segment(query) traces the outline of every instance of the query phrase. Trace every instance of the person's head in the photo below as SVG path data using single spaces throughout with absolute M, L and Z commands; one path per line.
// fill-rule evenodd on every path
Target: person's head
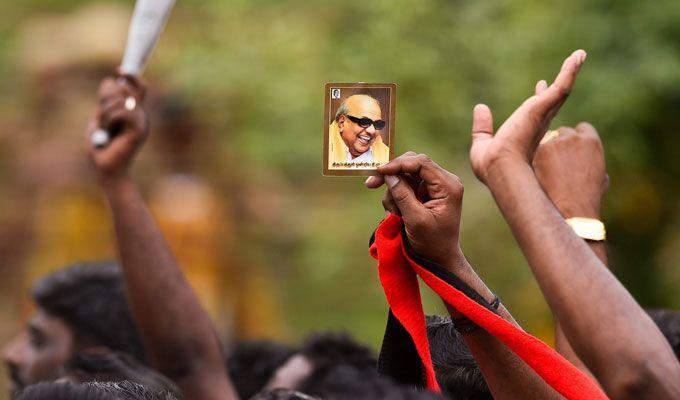
M 70 382 L 44 382 L 29 386 L 20 393 L 16 400 L 178 400 L 178 397 L 169 392 L 154 388 L 150 388 L 140 384 L 127 381 L 120 382 L 92 382 L 81 384 L 74 384 Z
M 298 351 L 297 347 L 273 341 L 261 340 L 245 340 L 234 343 L 226 360 L 227 369 L 240 399 L 248 399 L 263 389 L 278 368 L 284 364 Z
M 328 365 L 315 371 L 299 388 L 301 392 L 317 396 L 323 399 L 372 400 L 426 400 L 441 399 L 441 397 L 429 391 L 417 391 L 413 388 L 398 384 L 387 377 L 380 375 L 374 370 L 370 372 L 355 368 L 347 364 L 338 364 L 336 365 Z
M 68 382 L 43 382 L 28 386 L 18 394 L 16 400 L 118 400 L 112 395 L 101 391 L 94 387 L 83 385 L 78 385 Z
M 248 398 L 251 400 L 321 400 L 317 397 L 311 396 L 294 390 L 288 389 L 274 389 L 272 390 L 266 390 L 256 394 L 255 396 Z
M 112 395 L 116 400 L 179 400 L 179 398 L 169 391 L 157 388 L 145 386 L 141 384 L 128 381 L 123 381 L 119 382 L 89 382 L 82 385 L 96 388 L 98 391 Z
M 330 368 L 340 365 L 345 365 L 364 374 L 375 374 L 377 360 L 369 348 L 356 342 L 348 335 L 344 333 L 317 333 L 309 336 L 302 345 L 300 351 L 288 358 L 284 364 L 277 368 L 267 385 L 269 389 L 283 388 L 300 390 L 305 393 L 316 395 L 319 394 L 301 388 L 308 387 L 318 381 L 319 377 L 325 375 Z
M 353 400 L 384 399 L 397 400 L 434 399 L 439 397 L 427 392 L 417 392 L 407 387 L 398 385 L 388 378 L 377 374 L 377 360 L 370 348 L 358 343 L 345 333 L 320 333 L 311 335 L 305 340 L 299 352 L 289 358 L 287 362 L 277 369 L 262 395 L 269 393 L 280 388 L 298 391 L 308 396 L 317 396 L 323 399 L 349 399 Z
M 55 379 L 60 376 L 61 368 L 76 352 L 91 348 L 104 348 L 128 353 L 140 360 L 145 360 L 144 350 L 125 298 L 120 268 L 115 262 L 95 262 L 76 264 L 51 274 L 37 282 L 34 286 L 32 295 L 37 311 L 28 323 L 26 330 L 9 343 L 3 351 L 3 358 L 8 367 L 15 391 L 33 383 Z
M 120 382 L 129 381 L 160 392 L 168 392 L 179 398 L 181 393 L 178 387 L 169 379 L 124 353 L 108 351 L 87 351 L 78 353 L 64 366 L 61 381 L 69 381 L 73 383 L 102 382 Z
M 680 311 L 664 309 L 646 309 L 646 311 L 659 328 L 671 346 L 677 358 L 680 360 Z
M 492 399 L 489 389 L 472 355 L 453 325 L 451 318 L 439 316 L 426 316 L 428 338 L 430 345 L 432 361 L 437 379 L 443 391 L 449 398 L 459 400 L 465 399 L 472 400 Z
M 340 135 L 352 156 L 357 157 L 369 150 L 379 135 L 379 131 L 386 125 L 382 118 L 382 112 L 379 102 L 374 98 L 368 95 L 359 94 L 350 96 L 343 101 L 336 111 L 335 120 L 337 124 Z

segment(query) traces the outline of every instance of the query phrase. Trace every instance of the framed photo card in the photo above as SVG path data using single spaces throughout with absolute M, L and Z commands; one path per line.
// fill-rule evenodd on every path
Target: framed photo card
M 338 83 L 327 83 L 325 87 L 323 169 L 323 176 L 361 176 L 376 175 L 377 167 L 387 163 L 393 158 L 396 94 L 396 84 Z

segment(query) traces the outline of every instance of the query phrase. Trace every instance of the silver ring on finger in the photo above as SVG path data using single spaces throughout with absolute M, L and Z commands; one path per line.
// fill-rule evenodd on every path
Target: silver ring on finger
M 131 111 L 135 109 L 137 103 L 135 98 L 131 96 L 128 96 L 125 100 L 124 105 L 126 110 Z

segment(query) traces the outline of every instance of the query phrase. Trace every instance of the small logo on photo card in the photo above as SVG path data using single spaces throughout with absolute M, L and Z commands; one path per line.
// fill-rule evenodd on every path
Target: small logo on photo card
M 334 99 L 340 99 L 341 94 L 340 93 L 340 89 L 338 88 L 334 88 L 332 89 L 331 90 L 331 98 Z

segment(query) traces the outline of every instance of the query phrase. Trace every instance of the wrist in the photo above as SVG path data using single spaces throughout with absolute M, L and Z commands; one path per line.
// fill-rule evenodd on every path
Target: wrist
M 595 206 L 591 205 L 567 204 L 562 204 L 556 203 L 555 205 L 557 209 L 560 213 L 565 219 L 577 217 L 597 219 L 600 221 L 601 217 L 600 207 Z
M 507 190 L 507 186 L 516 186 L 520 176 L 525 175 L 535 178 L 531 165 L 522 158 L 518 156 L 507 156 L 498 158 L 487 167 L 485 184 L 491 192 Z
M 119 193 L 134 186 L 133 180 L 127 170 L 122 172 L 114 174 L 99 174 L 98 179 L 99 183 L 106 195 L 109 196 Z
M 451 254 L 446 261 L 437 264 L 440 265 L 474 290 L 486 300 L 490 302 L 495 295 L 490 291 L 486 285 L 476 272 L 463 253 L 459 246 L 457 246 L 454 253 Z
M 441 251 L 436 254 L 420 254 L 425 258 L 430 261 L 441 266 L 450 272 L 455 274 L 459 271 L 464 269 L 469 265 L 466 260 L 458 243 L 455 244 L 446 251 Z

